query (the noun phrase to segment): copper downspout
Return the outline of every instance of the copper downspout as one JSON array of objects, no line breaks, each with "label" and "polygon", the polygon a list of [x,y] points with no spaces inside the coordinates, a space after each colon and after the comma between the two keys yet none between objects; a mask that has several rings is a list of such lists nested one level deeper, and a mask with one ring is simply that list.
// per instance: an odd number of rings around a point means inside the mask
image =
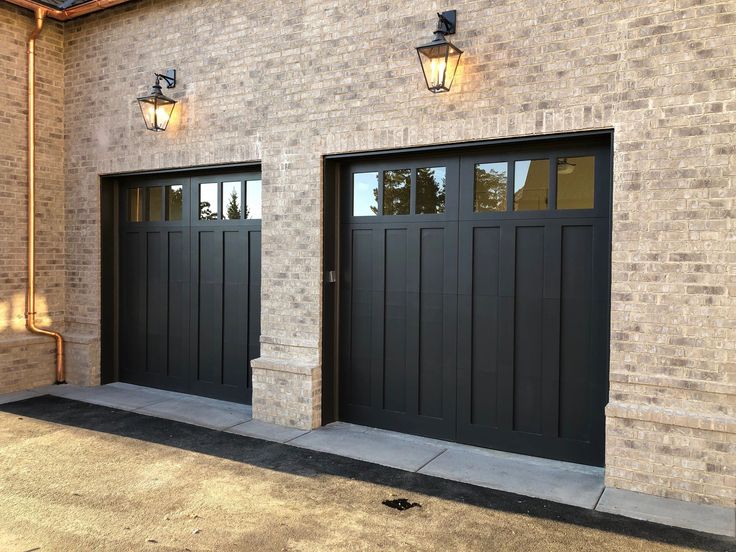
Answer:
[{"label": "copper downspout", "polygon": [[5,0],[11,3],[35,11],[39,9],[43,9],[47,16],[60,21],[65,21],[123,3],[130,1],[128,0],[95,0],[70,8],[62,10],[45,7],[41,7],[38,3],[31,0]]},{"label": "copper downspout", "polygon": [[64,362],[64,343],[61,333],[42,329],[36,326],[35,289],[35,42],[42,29],[46,11],[40,8],[35,9],[35,26],[28,40],[27,52],[28,56],[28,123],[27,134],[28,142],[27,146],[28,154],[28,224],[27,251],[28,259],[26,327],[30,332],[56,338],[56,384],[65,383]]}]

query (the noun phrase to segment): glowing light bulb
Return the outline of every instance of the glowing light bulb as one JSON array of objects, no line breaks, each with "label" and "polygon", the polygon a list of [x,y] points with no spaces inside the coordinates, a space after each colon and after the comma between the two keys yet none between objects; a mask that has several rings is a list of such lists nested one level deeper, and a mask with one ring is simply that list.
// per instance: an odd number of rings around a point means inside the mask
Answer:
[{"label": "glowing light bulb", "polygon": [[169,119],[169,113],[163,107],[159,107],[156,111],[157,122],[159,126],[167,126]]},{"label": "glowing light bulb", "polygon": [[437,62],[436,58],[431,60],[430,73],[430,86],[434,87],[437,83]]},{"label": "glowing light bulb", "polygon": [[446,71],[446,62],[444,58],[440,59],[435,58],[431,60],[430,71],[430,85],[433,87],[441,86],[444,80]]}]

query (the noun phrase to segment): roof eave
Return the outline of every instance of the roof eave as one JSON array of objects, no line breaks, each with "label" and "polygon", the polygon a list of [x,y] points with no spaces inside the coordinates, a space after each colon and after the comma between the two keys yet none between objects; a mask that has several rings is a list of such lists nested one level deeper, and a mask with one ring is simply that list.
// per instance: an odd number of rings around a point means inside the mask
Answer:
[{"label": "roof eave", "polygon": [[8,2],[30,10],[43,10],[48,17],[61,21],[65,21],[130,1],[131,0],[95,0],[63,10],[51,8],[41,3],[30,0],[5,0]]}]

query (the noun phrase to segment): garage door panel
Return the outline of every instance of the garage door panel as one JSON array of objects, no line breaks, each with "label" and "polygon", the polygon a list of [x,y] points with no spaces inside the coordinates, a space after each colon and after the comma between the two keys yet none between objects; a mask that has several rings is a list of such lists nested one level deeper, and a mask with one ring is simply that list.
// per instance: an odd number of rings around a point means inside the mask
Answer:
[{"label": "garage door panel", "polygon": [[590,436],[589,405],[579,399],[590,395],[590,367],[592,363],[592,338],[591,334],[592,320],[593,282],[593,228],[589,226],[569,226],[562,229],[561,313],[560,320],[560,394],[559,433],[561,437],[588,441]]},{"label": "garage door panel", "polygon": [[519,227],[516,234],[514,353],[514,410],[513,429],[538,434],[542,434],[542,358],[544,266],[539,261],[544,255],[544,227]]},{"label": "garage door panel", "polygon": [[[470,289],[470,295],[459,294],[461,305],[458,332],[459,405],[458,440],[506,450],[515,450],[537,441],[537,454],[583,461],[598,457],[593,452],[599,446],[589,437],[599,430],[591,413],[602,411],[603,400],[591,385],[605,354],[595,358],[579,348],[581,337],[592,340],[604,330],[594,322],[594,304],[606,305],[605,249],[599,254],[594,247],[594,237],[605,240],[607,222],[594,219],[554,219],[537,226],[521,220],[501,221],[492,226],[487,222],[461,223],[460,291]],[[513,283],[513,297],[499,294],[503,279]],[[567,354],[573,362],[561,374],[561,363],[567,362]],[[580,441],[575,447],[565,443],[574,439]],[[605,309],[599,320],[605,320]]]},{"label": "garage door panel", "polygon": [[341,387],[344,412],[351,412],[351,420],[371,420],[387,428],[410,422],[418,433],[447,435],[454,424],[454,392],[455,318],[456,298],[454,293],[448,293],[448,286],[456,287],[454,248],[446,247],[447,241],[456,242],[456,231],[440,221],[426,228],[418,224],[402,224],[390,222],[385,224],[346,226],[344,230],[351,244],[344,256],[344,295],[350,299],[343,302],[343,333],[347,342],[341,353],[341,363],[344,367]]},{"label": "garage door panel", "polygon": [[188,324],[190,299],[189,294],[189,243],[188,230],[168,231],[168,354],[167,375],[186,382],[189,360],[189,344],[188,340],[189,330]]},{"label": "garage door panel", "polygon": [[383,326],[384,330],[384,355],[382,368],[383,394],[382,406],[384,409],[401,412],[406,412],[407,348],[407,313],[409,298],[407,271],[407,245],[408,233],[406,229],[387,229],[385,233],[384,314]]},{"label": "garage door panel", "polygon": [[500,384],[498,354],[498,337],[499,327],[498,323],[499,301],[497,296],[474,297],[473,303],[471,379],[469,386],[471,391],[470,406],[470,413],[471,423],[492,427],[499,427],[499,390]]},{"label": "garage door panel", "polygon": [[419,289],[418,304],[410,328],[416,331],[416,361],[416,376],[411,379],[417,386],[413,390],[412,398],[416,403],[411,412],[420,416],[436,418],[443,431],[454,424],[456,415],[457,291],[457,225],[453,223],[436,223],[417,226],[415,230],[418,242],[414,250],[418,257],[411,267],[416,275],[417,285]]},{"label": "garage door panel", "polygon": [[155,374],[165,374],[168,362],[166,344],[168,335],[166,314],[167,310],[168,295],[166,289],[167,282],[166,273],[166,266],[168,257],[165,253],[166,235],[159,231],[146,233],[146,252],[147,256],[146,271],[146,371]]},{"label": "garage door panel", "polygon": [[222,369],[223,293],[223,280],[222,233],[214,231],[198,231],[197,236],[198,247],[196,251],[197,257],[196,303],[198,312],[196,334],[198,347],[195,366],[196,380],[212,383],[221,383]]},{"label": "garage door panel", "polygon": [[446,319],[444,315],[447,309],[445,298],[445,261],[446,257],[445,230],[441,228],[425,228],[420,230],[420,300],[418,317],[419,343],[418,365],[419,397],[417,410],[420,415],[440,418],[444,417],[443,404],[443,391],[445,387],[443,368],[447,363],[445,336]]},{"label": "garage door panel", "polygon": [[370,321],[370,363],[369,388],[370,392],[369,401],[370,406],[379,411],[385,409],[384,388],[385,344],[386,331],[384,327],[386,302],[386,260],[385,227],[376,227],[371,232],[371,249],[366,251],[372,258],[371,265],[372,271]]},{"label": "garage door panel", "polygon": [[248,317],[242,314],[248,312],[248,237],[247,232],[227,231],[223,233],[224,260],[223,305],[223,348],[222,383],[226,385],[245,386],[247,382],[248,346]]},{"label": "garage door panel", "polygon": [[248,309],[247,313],[248,324],[247,375],[247,388],[252,389],[252,369],[249,361],[260,356],[261,310],[261,234],[260,229],[252,229],[248,230]]},{"label": "garage door panel", "polygon": [[121,285],[120,298],[120,332],[125,341],[125,346],[120,348],[120,366],[130,372],[140,373],[145,371],[146,361],[146,280],[139,276],[146,273],[146,264],[147,258],[145,254],[146,232],[123,231],[120,238],[121,262],[120,270],[121,274],[121,280],[126,285]]},{"label": "garage door panel", "polygon": [[348,387],[345,394],[353,404],[367,406],[371,405],[373,361],[373,319],[374,291],[373,287],[374,277],[373,271],[374,257],[374,231],[367,229],[352,230],[351,237],[352,244],[349,260],[349,271],[346,275],[346,281],[353,280],[349,290],[351,299],[345,302],[347,308],[344,322],[349,331],[348,347],[344,351],[344,365],[350,367],[346,374]]},{"label": "garage door panel", "polygon": [[500,227],[494,227],[472,227],[472,234],[472,328],[470,381],[468,385],[471,393],[470,402],[470,415],[472,423],[493,427],[499,427],[499,345],[498,341],[499,295]]}]

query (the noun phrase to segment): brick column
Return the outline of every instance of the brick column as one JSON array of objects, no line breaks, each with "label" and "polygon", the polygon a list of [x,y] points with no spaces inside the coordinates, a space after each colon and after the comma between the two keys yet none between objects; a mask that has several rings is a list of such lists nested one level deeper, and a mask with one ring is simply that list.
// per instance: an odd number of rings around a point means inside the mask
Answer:
[{"label": "brick column", "polygon": [[304,362],[259,358],[252,361],[253,398],[252,402],[254,419],[285,426],[308,430],[321,426],[321,375],[320,366]]}]

